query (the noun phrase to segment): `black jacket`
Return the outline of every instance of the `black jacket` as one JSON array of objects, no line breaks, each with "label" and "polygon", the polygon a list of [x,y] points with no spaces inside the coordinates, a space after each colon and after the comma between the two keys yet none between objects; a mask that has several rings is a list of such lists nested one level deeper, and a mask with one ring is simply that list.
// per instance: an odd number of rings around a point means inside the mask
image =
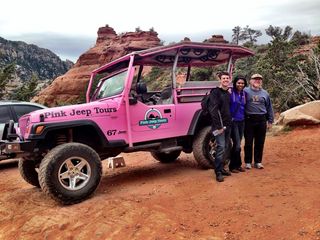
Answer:
[{"label": "black jacket", "polygon": [[[208,109],[209,112],[212,120],[212,129],[213,131],[224,127],[230,127],[231,125],[232,117],[231,119],[230,106],[230,95],[228,91],[223,89],[219,87],[217,87],[211,91]],[[220,112],[222,121],[222,125],[219,115],[219,111]]]}]

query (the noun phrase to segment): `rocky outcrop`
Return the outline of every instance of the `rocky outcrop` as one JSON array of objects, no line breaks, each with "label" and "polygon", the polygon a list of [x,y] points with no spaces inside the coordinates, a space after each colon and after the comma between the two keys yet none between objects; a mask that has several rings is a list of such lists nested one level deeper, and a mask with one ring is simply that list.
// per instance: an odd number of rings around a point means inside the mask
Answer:
[{"label": "rocky outcrop", "polygon": [[90,74],[93,70],[111,61],[127,54],[133,51],[141,50],[161,45],[160,44],[160,40],[157,33],[154,31],[147,31],[129,32],[117,35],[113,28],[112,28],[107,25],[98,29],[98,35],[95,46],[80,56],[75,65],[65,74],[56,78],[50,86],[40,92],[33,100],[34,101],[51,106],[67,103],[72,103],[76,102],[80,99],[84,99],[86,89]]},{"label": "rocky outcrop", "polygon": [[5,66],[14,62],[16,66],[16,78],[11,81],[23,82],[31,79],[32,75],[35,74],[39,80],[51,80],[63,74],[70,69],[74,65],[70,60],[63,61],[54,53],[47,49],[41,48],[35,45],[26,43],[21,41],[10,41],[0,37],[0,68]]},{"label": "rocky outcrop", "polygon": [[320,43],[320,36],[312,36],[310,39],[310,43],[303,45],[302,45],[294,51],[294,54],[302,54],[309,55],[311,50],[311,49],[315,49]]},{"label": "rocky outcrop", "polygon": [[295,107],[284,112],[280,114],[279,118],[276,124],[292,126],[303,125],[309,125],[320,124],[320,100],[319,100],[300,105]]},{"label": "rocky outcrop", "polygon": [[210,38],[205,40],[204,42],[217,43],[227,43],[229,42],[225,40],[223,36],[224,35],[212,35],[212,37]]}]

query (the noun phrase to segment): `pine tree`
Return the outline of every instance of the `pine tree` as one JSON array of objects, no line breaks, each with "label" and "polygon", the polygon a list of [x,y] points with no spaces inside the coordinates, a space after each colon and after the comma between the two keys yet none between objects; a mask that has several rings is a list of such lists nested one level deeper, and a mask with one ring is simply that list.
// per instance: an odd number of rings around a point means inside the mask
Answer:
[{"label": "pine tree", "polygon": [[244,41],[249,40],[246,43],[247,46],[252,46],[257,42],[257,38],[261,36],[262,36],[262,32],[259,30],[255,30],[249,27],[249,25],[247,25],[242,31],[242,33],[240,35],[240,39]]},{"label": "pine tree", "polygon": [[0,71],[0,98],[2,98],[5,94],[5,88],[10,79],[12,79],[13,75],[15,72],[15,63],[12,63],[6,66],[1,70]]},{"label": "pine tree", "polygon": [[232,29],[233,33],[232,38],[232,43],[237,44],[238,46],[240,39],[240,35],[242,30],[240,26],[236,26]]},{"label": "pine tree", "polygon": [[30,80],[17,89],[17,91],[11,94],[10,98],[15,100],[24,101],[30,101],[33,96],[35,96],[36,92],[36,90],[39,81],[37,76],[34,74],[33,74]]}]

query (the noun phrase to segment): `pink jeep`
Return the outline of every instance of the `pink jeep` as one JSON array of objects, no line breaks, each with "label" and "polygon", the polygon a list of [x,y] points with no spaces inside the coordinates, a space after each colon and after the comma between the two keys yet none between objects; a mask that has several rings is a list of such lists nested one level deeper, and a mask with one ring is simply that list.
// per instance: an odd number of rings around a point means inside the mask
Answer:
[{"label": "pink jeep", "polygon": [[[214,67],[224,65],[230,73],[233,65],[237,59],[253,55],[252,51],[241,46],[225,44],[183,42],[177,44],[158,47],[142,51],[133,52],[101,67],[92,72],[86,96],[87,103],[83,104],[52,108],[37,111],[19,118],[20,135],[13,134],[12,124],[7,128],[8,138],[1,142],[1,154],[8,154],[16,153],[22,157],[19,163],[19,170],[25,181],[40,188],[54,199],[64,204],[71,204],[79,202],[90,196],[96,189],[100,181],[102,173],[102,167],[101,160],[116,156],[122,152],[149,151],[155,159],[163,163],[167,163],[175,161],[182,151],[188,153],[193,152],[195,159],[202,168],[212,168],[215,148],[215,143],[210,130],[210,118],[202,113],[200,102],[204,95],[212,88],[218,85],[213,79],[200,79],[204,67],[214,75]],[[20,141],[14,140],[18,137]]]}]

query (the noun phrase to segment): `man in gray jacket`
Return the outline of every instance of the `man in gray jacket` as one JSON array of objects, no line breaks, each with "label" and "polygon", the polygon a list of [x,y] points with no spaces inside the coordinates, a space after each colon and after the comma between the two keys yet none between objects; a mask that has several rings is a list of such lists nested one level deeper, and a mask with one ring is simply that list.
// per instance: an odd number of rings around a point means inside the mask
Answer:
[{"label": "man in gray jacket", "polygon": [[247,99],[245,110],[246,117],[245,118],[245,132],[244,130],[245,144],[244,150],[245,156],[245,166],[247,169],[251,169],[252,160],[253,154],[253,144],[254,146],[254,167],[259,169],[263,169],[262,161],[263,151],[266,133],[267,128],[271,128],[274,119],[273,115],[273,110],[270,98],[268,92],[262,88],[262,84],[263,78],[260,74],[252,74],[250,81],[250,86],[244,89]]}]

